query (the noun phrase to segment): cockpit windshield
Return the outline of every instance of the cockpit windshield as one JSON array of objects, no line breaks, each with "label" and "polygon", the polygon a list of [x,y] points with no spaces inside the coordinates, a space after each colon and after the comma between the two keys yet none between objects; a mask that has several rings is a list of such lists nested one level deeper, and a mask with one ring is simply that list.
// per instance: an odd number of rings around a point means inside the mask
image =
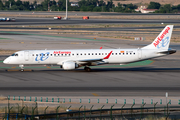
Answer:
[{"label": "cockpit windshield", "polygon": [[19,54],[15,53],[10,56],[19,56],[17,55]]},{"label": "cockpit windshield", "polygon": [[15,53],[11,55],[11,56],[15,56]]}]

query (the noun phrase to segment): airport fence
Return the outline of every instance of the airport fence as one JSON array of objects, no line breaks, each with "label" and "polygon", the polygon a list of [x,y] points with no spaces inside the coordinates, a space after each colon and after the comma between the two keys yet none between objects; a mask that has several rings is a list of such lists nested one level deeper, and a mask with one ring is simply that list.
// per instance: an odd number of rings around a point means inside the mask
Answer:
[{"label": "airport fence", "polygon": [[153,118],[162,118],[162,117],[166,119],[169,118],[175,119],[180,119],[180,106],[169,106],[168,102],[166,106],[158,107],[157,108],[157,103],[153,103],[153,107],[145,107],[146,103],[144,103],[139,107],[135,107],[134,108],[135,104],[133,104],[129,107],[124,107],[127,105],[125,104],[118,108],[114,108],[113,109],[114,105],[107,109],[103,109],[105,105],[103,105],[98,109],[93,109],[94,104],[93,106],[92,104],[91,108],[86,108],[86,106],[81,105],[80,107],[72,110],[70,105],[67,109],[66,112],[59,112],[59,107],[60,109],[61,105],[54,107],[56,108],[52,111],[48,112],[46,111],[50,108],[48,106],[42,109],[37,105],[39,104],[33,104],[33,106],[26,106],[28,105],[21,106],[17,105],[19,104],[12,106],[6,106],[5,109],[5,113],[0,114],[0,118],[4,120],[20,119],[31,120],[38,120],[36,119],[45,120],[56,120],[54,119],[59,120],[59,119],[63,120],[70,119],[74,120],[81,119],[108,119],[114,120],[115,119],[143,119],[149,116]]},{"label": "airport fence", "polygon": [[29,97],[25,96],[21,97],[22,96],[11,96],[13,97],[8,96],[6,99],[13,101],[31,102],[39,102],[43,103],[41,102],[52,103],[81,103],[79,104],[84,103],[89,103],[93,104],[98,103],[99,105],[99,103],[103,104],[107,103],[106,104],[110,103],[117,104],[127,104],[125,103],[133,104],[137,104],[142,103],[142,104],[146,102],[148,104],[153,104],[154,102],[158,102],[158,104],[163,105],[163,104],[167,104],[168,101],[170,105],[171,104],[175,104],[173,105],[177,104],[180,105],[180,98],[177,102],[177,100],[171,101],[171,99],[166,98],[157,100],[156,98],[156,100],[150,99],[149,98],[145,100],[146,99],[141,99],[135,100],[137,99],[131,99],[133,98],[126,100],[128,99],[121,99],[123,98],[119,99],[114,98],[109,99],[101,98],[90,98],[92,99],[85,98],[81,99],[83,98],[61,98],[55,97],[57,98],[49,97],[35,97],[27,96]]},{"label": "airport fence", "polygon": [[[129,119],[133,118],[140,119],[144,118],[148,116],[159,118],[158,117],[168,118],[169,117],[173,118],[178,118],[180,119],[180,106],[180,101],[174,106],[171,105],[171,100],[167,101],[167,105],[166,103],[162,104],[161,98],[159,103],[150,99],[146,105],[146,103],[143,98],[141,104],[137,104],[134,98],[131,104],[126,104],[126,100],[125,98],[122,104],[117,103],[117,99],[115,99],[114,103],[109,103],[108,99],[106,99],[104,103],[100,103],[99,99],[97,99],[97,103],[91,103],[91,99],[87,99],[86,104],[83,105],[82,100],[83,99],[79,99],[79,107],[74,108],[73,104],[77,104],[78,103],[74,103],[69,99],[65,100],[65,98],[61,98],[61,101],[59,98],[53,99],[55,98],[47,98],[27,97],[29,98],[23,97],[23,100],[21,96],[16,97],[15,96],[11,97],[9,96],[6,98],[4,98],[0,100],[0,107],[2,108],[0,112],[0,119],[8,120],[11,119],[29,119],[34,120],[39,119],[43,120],[44,119]],[[63,107],[63,105],[67,102],[68,107]],[[99,105],[98,110],[97,107],[93,109],[96,105]],[[39,106],[44,103],[44,106]],[[2,107],[4,103],[5,107]],[[107,108],[107,105],[111,107]],[[48,105],[50,106],[46,106],[46,104]]]}]

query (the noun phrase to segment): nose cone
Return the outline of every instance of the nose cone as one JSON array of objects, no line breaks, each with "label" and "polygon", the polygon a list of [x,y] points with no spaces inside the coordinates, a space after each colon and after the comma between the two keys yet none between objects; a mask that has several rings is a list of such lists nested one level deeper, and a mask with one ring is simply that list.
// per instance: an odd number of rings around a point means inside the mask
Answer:
[{"label": "nose cone", "polygon": [[5,64],[9,64],[10,62],[10,58],[6,58],[3,62]]}]

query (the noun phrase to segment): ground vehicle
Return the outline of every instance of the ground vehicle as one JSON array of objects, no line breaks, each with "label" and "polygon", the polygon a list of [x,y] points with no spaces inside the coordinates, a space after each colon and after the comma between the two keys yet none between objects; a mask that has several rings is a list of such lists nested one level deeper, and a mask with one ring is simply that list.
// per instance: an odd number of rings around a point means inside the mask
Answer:
[{"label": "ground vehicle", "polygon": [[3,22],[8,21],[14,21],[12,22],[16,21],[15,18],[0,18],[0,21],[5,21]]},{"label": "ground vehicle", "polygon": [[58,17],[54,17],[54,20],[61,20],[62,17],[60,16],[56,16]]},{"label": "ground vehicle", "polygon": [[89,19],[89,16],[83,16],[82,19],[85,20]]}]

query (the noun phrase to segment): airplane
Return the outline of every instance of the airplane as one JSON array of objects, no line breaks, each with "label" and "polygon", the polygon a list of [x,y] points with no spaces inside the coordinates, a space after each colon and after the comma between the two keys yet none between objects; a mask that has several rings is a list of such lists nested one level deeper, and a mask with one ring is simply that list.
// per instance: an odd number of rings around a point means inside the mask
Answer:
[{"label": "airplane", "polygon": [[72,50],[74,49],[68,50],[25,50],[16,52],[7,58],[2,62],[5,64],[13,64],[18,65],[21,69],[21,71],[24,71],[24,65],[58,65],[65,70],[73,70],[83,66],[85,71],[91,71],[91,68],[88,66],[93,66],[107,64],[119,64],[121,65],[136,62],[167,55],[175,53],[177,51],[170,48],[169,47],[171,37],[173,28],[173,25],[167,25],[151,44],[148,45],[144,47],[135,49],[82,49]]}]

